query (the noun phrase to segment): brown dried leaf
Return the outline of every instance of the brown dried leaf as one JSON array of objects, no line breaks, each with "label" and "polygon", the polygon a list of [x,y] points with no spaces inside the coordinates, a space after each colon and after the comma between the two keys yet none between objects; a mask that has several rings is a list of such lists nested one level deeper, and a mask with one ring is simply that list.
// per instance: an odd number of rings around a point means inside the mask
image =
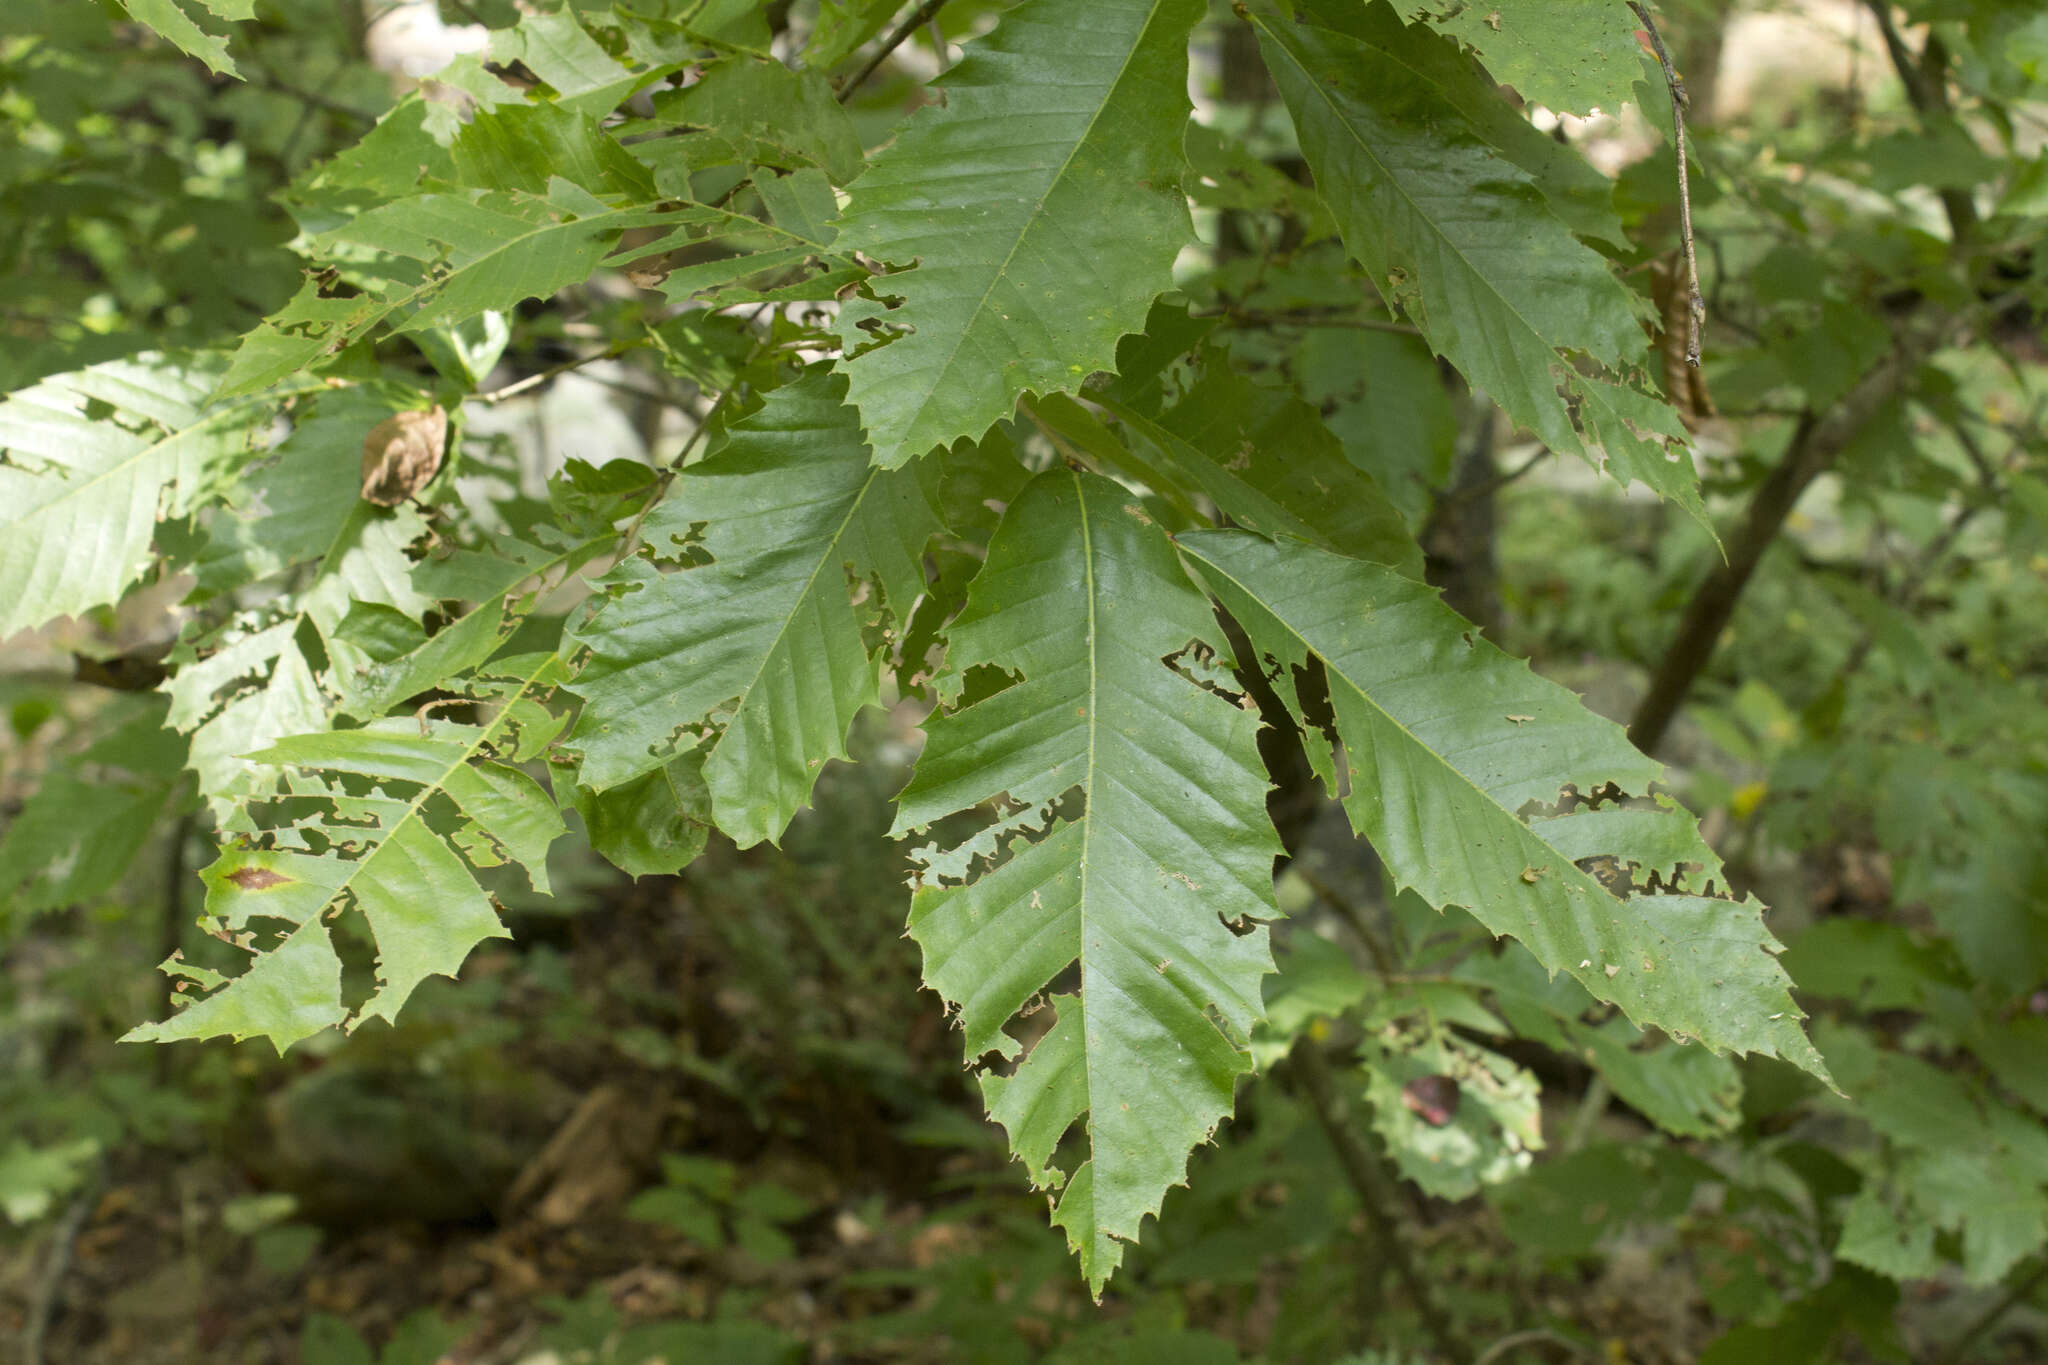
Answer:
[{"label": "brown dried leaf", "polygon": [[1402,1089],[1401,1096],[1404,1105],[1432,1127],[1443,1127],[1452,1122],[1460,1105],[1461,1089],[1456,1079],[1447,1075],[1426,1075],[1409,1081]]},{"label": "brown dried leaf", "polygon": [[362,498],[381,506],[395,506],[418,493],[441,467],[449,422],[445,411],[439,404],[426,411],[412,410],[396,413],[375,425],[365,437],[361,462]]}]

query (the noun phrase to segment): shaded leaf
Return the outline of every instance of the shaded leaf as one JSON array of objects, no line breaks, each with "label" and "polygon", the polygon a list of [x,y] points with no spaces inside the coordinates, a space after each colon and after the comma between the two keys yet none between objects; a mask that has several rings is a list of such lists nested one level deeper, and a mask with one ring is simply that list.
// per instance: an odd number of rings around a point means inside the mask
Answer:
[{"label": "shaded leaf", "polygon": [[[1637,479],[1683,507],[1709,530],[1682,424],[1667,404],[1630,386],[1648,360],[1635,303],[1598,254],[1574,239],[1547,207],[1529,174],[1486,144],[1438,89],[1388,52],[1346,33],[1254,16],[1267,62],[1290,111],[1319,187],[1337,217],[1347,249],[1365,266],[1388,299],[1406,311],[1436,350],[1551,448],[1580,454],[1624,482]],[[1611,377],[1580,371],[1566,355],[1575,352]]]}]

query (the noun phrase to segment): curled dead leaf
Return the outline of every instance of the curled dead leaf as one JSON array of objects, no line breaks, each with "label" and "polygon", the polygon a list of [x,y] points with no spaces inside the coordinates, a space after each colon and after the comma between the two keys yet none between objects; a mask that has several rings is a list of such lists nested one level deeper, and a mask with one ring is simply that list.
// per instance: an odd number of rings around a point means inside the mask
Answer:
[{"label": "curled dead leaf", "polygon": [[376,424],[364,438],[361,467],[361,497],[379,506],[395,506],[418,493],[434,476],[442,464],[449,420],[444,409],[437,405],[425,411],[411,410],[396,413]]}]

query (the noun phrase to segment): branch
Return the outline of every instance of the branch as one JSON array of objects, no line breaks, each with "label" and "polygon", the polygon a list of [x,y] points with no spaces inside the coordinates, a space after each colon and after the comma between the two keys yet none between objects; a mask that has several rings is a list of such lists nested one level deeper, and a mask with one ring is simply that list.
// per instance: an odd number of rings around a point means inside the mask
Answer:
[{"label": "branch", "polygon": [[1554,453],[1547,447],[1542,447],[1532,454],[1519,466],[1491,477],[1477,484],[1449,489],[1436,500],[1437,510],[1455,508],[1492,495],[1525,477],[1538,465]]},{"label": "branch", "polygon": [[1596,1360],[1593,1352],[1579,1343],[1550,1328],[1534,1328],[1511,1333],[1494,1342],[1475,1360],[1474,1365],[1489,1365],[1523,1346],[1544,1343],[1562,1346],[1577,1360]]},{"label": "branch", "polygon": [[837,92],[836,99],[841,103],[848,101],[859,86],[865,82],[887,59],[892,53],[913,35],[918,28],[934,19],[947,0],[924,0],[912,14],[887,36],[878,50],[860,70],[844,82]]},{"label": "branch", "polygon": [[1701,363],[1700,329],[1705,317],[1705,303],[1700,289],[1689,195],[1689,178],[1685,120],[1690,98],[1676,71],[1657,27],[1643,4],[1630,0],[1629,6],[1643,24],[1667,80],[1671,98],[1679,196],[1681,238],[1686,275],[1683,284],[1687,291],[1686,363],[1696,369]]},{"label": "branch", "polygon": [[1710,659],[1744,589],[1799,498],[1860,431],[1881,406],[1908,383],[1935,339],[1924,331],[1898,344],[1854,385],[1824,418],[1805,413],[1776,467],[1753,494],[1740,527],[1727,541],[1724,560],[1698,587],[1629,727],[1628,738],[1647,755],[1655,752],[1682,703]]},{"label": "branch", "polygon": [[1333,908],[1363,944],[1383,980],[1393,980],[1397,973],[1393,952],[1381,936],[1364,909],[1309,869],[1304,859],[1296,858],[1288,866],[1288,872],[1301,878],[1313,893]]},{"label": "branch", "polygon": [[2044,1261],[2015,1283],[2010,1290],[1975,1319],[1950,1345],[1940,1356],[1938,1365],[1959,1365],[1970,1353],[1971,1348],[2012,1308],[2029,1297],[2048,1276],[2048,1261]]},{"label": "branch", "polygon": [[[1919,61],[1915,60],[1893,20],[1889,0],[1864,0],[1878,25],[1888,56],[1922,125],[1949,118],[1951,114],[1945,83],[1946,51],[1931,35]],[[1938,192],[1950,223],[1953,240],[1959,244],[1974,234],[1979,222],[1975,206],[1966,190],[1950,186]]]},{"label": "branch", "polygon": [[484,404],[498,403],[533,389],[563,374],[601,360],[614,359],[640,343],[636,342],[621,342],[589,355],[570,359],[515,381],[496,390],[472,396],[468,401]]},{"label": "branch", "polygon": [[1215,316],[1234,325],[1275,327],[1280,326],[1363,330],[1418,337],[1423,335],[1420,329],[1411,324],[1394,321],[1338,315],[1321,315],[1310,313],[1242,311],[1227,310],[1219,314],[1195,315],[1198,319]]},{"label": "branch", "polygon": [[103,1175],[97,1172],[71,1202],[53,1237],[48,1261],[34,1288],[22,1339],[22,1365],[43,1365],[45,1342],[63,1278],[69,1267],[76,1239],[92,1206],[96,1203]]},{"label": "branch", "polygon": [[1383,1196],[1384,1185],[1376,1157],[1344,1119],[1327,1063],[1314,1039],[1303,1038],[1290,1053],[1290,1067],[1315,1118],[1335,1152],[1354,1193],[1383,1250],[1407,1290],[1412,1303],[1441,1353],[1457,1363],[1471,1361],[1474,1354],[1450,1322],[1422,1275]]}]

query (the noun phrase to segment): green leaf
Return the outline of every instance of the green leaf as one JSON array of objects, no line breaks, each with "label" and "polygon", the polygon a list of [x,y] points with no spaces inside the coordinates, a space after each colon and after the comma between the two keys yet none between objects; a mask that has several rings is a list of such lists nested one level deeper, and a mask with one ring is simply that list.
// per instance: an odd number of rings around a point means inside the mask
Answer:
[{"label": "green leaf", "polygon": [[1423,555],[1400,514],[1371,477],[1353,465],[1317,411],[1289,390],[1256,385],[1232,368],[1226,354],[1208,355],[1199,380],[1155,423],[1105,401],[1131,430],[1157,449],[1166,467],[1208,496],[1236,524],[1262,533],[1290,535],[1352,557],[1387,563],[1420,578]]},{"label": "green leaf", "polygon": [[[227,40],[202,30],[180,6],[177,0],[119,0],[130,17],[145,25],[187,54],[198,59],[217,74],[239,78],[239,71],[227,52]],[[207,7],[219,14],[221,7],[209,1]]]},{"label": "green leaf", "polygon": [[[1669,406],[1629,385],[1648,357],[1635,303],[1598,254],[1577,241],[1550,211],[1529,174],[1488,147],[1439,88],[1417,75],[1417,65],[1350,35],[1253,15],[1267,63],[1286,102],[1319,187],[1335,213],[1347,248],[1424,333],[1431,346],[1552,449],[1579,454],[1621,481],[1637,480],[1678,503],[1710,530],[1681,424]],[[1612,376],[1580,372],[1565,353],[1577,352]]]},{"label": "green leaf", "polygon": [[[1188,582],[1163,536],[1127,491],[1101,478],[1056,470],[1037,477],[1009,507],[951,634],[948,670],[937,686],[949,709],[927,722],[928,742],[900,802],[894,830],[903,834],[1000,797],[1005,815],[949,850],[920,849],[925,884],[911,904],[910,931],[924,952],[926,981],[958,1008],[969,1060],[1024,1051],[1004,1027],[1075,963],[1080,993],[1054,997],[1057,1020],[1009,1075],[983,1072],[984,1096],[1037,1187],[1065,1187],[1054,1212],[1098,1294],[1168,1186],[1183,1179],[1188,1151],[1228,1112],[1236,1078],[1250,1068],[1245,1042],[1262,1012],[1260,980],[1273,967],[1262,920],[1275,917],[1270,861],[1280,849],[1262,808],[1267,783],[1255,747],[1256,718],[1208,689],[1219,680],[1189,647],[1221,651],[1221,635],[1206,602]],[[1019,680],[963,706],[971,672],[990,668]],[[1064,1136],[1086,1114],[1086,1158],[1064,1168],[1053,1160]]]},{"label": "green leaf", "polygon": [[580,114],[557,104],[511,104],[479,112],[457,133],[449,147],[455,179],[463,186],[491,190],[517,190],[544,197],[553,178],[560,177],[599,195],[622,195],[644,200],[653,197],[655,187],[645,168],[589,115]]},{"label": "green leaf", "polygon": [[[249,756],[254,761],[333,776],[299,782],[295,794],[332,807],[319,821],[267,832],[267,847],[247,842],[226,848],[203,876],[209,890],[205,912],[217,932],[256,956],[247,971],[163,1021],[131,1030],[126,1041],[267,1035],[281,1054],[291,1043],[346,1019],[350,1028],[373,1016],[393,1020],[416,986],[430,974],[454,975],[478,941],[506,936],[491,902],[455,847],[471,851],[473,863],[518,862],[537,891],[547,893],[546,852],[564,827],[554,805],[533,777],[489,756],[519,751],[522,728],[536,719],[532,703],[559,681],[563,671],[554,655],[542,655],[468,689],[479,705],[497,708],[495,717],[481,726],[403,717],[352,731],[289,736]],[[378,946],[377,987],[351,1013],[343,1004],[339,963],[322,920],[350,905],[363,916]],[[259,950],[251,937],[252,919],[293,925],[277,946]],[[441,799],[452,803],[452,817],[433,808]]]},{"label": "green leaf", "polygon": [[1429,4],[1404,6],[1405,12],[1472,48],[1499,82],[1512,86],[1524,99],[1559,112],[1585,115],[1598,111],[1612,114],[1634,99],[1632,85],[1643,77],[1643,50],[1635,36],[1639,23],[1621,0],[1519,0],[1498,4],[1460,0],[1437,0]]},{"label": "green leaf", "polygon": [[183,746],[162,728],[166,706],[160,697],[121,699],[95,719],[109,726],[103,738],[74,760],[52,765],[0,829],[0,943],[10,939],[26,915],[76,905],[88,905],[116,889],[179,792],[184,761]]},{"label": "green leaf", "polygon": [[[1855,1109],[1892,1147],[1899,1175],[1891,1200],[1902,1206],[1902,1217],[1962,1234],[1964,1279],[1973,1286],[1995,1283],[2020,1259],[2039,1250],[2048,1238],[2048,1134],[2034,1118],[1991,1097],[1973,1080],[1905,1054],[1871,1054],[1872,1065],[1844,1071],[1857,1102]],[[1877,1210],[1867,1208],[1844,1229],[1839,1253],[1888,1274],[1890,1264],[1905,1265],[1912,1246],[1892,1247],[1872,1229]],[[1885,1197],[1866,1188],[1865,1204]]]},{"label": "green leaf", "polygon": [[100,1143],[90,1137],[36,1148],[16,1137],[0,1154],[0,1213],[17,1226],[37,1220],[48,1213],[57,1197],[71,1192],[86,1181],[89,1165],[100,1155]]},{"label": "green leaf", "polygon": [[246,763],[242,757],[284,735],[328,728],[333,707],[322,677],[344,691],[354,670],[370,661],[338,633],[349,611],[374,603],[417,621],[432,601],[413,587],[409,547],[426,533],[426,523],[412,508],[381,509],[358,496],[362,438],[379,420],[416,402],[407,390],[361,387],[328,391],[297,411],[298,422],[276,451],[210,520],[197,559],[197,597],[204,599],[288,573],[303,573],[303,582],[258,613],[184,640],[172,657],[179,668],[165,688],[173,700],[167,723],[192,737],[190,762],[218,816],[224,817],[238,799],[269,792],[278,773]]},{"label": "green leaf", "polygon": [[706,849],[713,822],[710,794],[703,777],[704,753],[694,750],[648,773],[598,793],[578,785],[573,799],[593,849],[630,876],[672,875],[696,859]]},{"label": "green leaf", "polygon": [[318,281],[309,281],[294,299],[243,340],[219,392],[227,396],[270,386],[347,347],[395,314],[394,330],[402,333],[458,324],[485,311],[509,309],[528,298],[545,297],[588,278],[624,229],[665,224],[668,214],[646,206],[613,207],[559,177],[543,196],[521,191],[423,194],[374,208],[313,239],[312,250],[325,256],[365,248],[383,257],[375,269],[360,276],[361,292],[351,297],[323,297]]},{"label": "green leaf", "polygon": [[[1516,1176],[1529,1166],[1532,1152],[1543,1148],[1538,1084],[1532,1073],[1490,1050],[1472,1044],[1445,1030],[1429,1030],[1419,1037],[1381,1039],[1365,1051],[1364,1065],[1373,1123],[1402,1174],[1434,1197],[1457,1200]],[[1435,1077],[1455,1083],[1457,1101],[1447,1116],[1428,1116],[1406,1101],[1411,1088],[1429,1084]]]},{"label": "green leaf", "polygon": [[[1501,97],[1495,81],[1450,41],[1433,41],[1420,27],[1406,26],[1388,4],[1337,0],[1316,6],[1317,21],[1368,46],[1430,90],[1433,98],[1454,109],[1471,130],[1513,163],[1529,173],[1551,211],[1577,234],[1604,240],[1625,251],[1632,247],[1614,205],[1614,183],[1570,146],[1536,130],[1523,112]],[[1561,7],[1589,14],[1607,1],[1566,0]],[[1631,71],[1620,87],[1627,98],[1628,82],[1641,73]]]},{"label": "green leaf", "polygon": [[[648,519],[644,537],[655,558],[631,557],[601,580],[611,596],[569,637],[592,654],[570,687],[586,700],[569,745],[585,755],[579,781],[600,792],[658,769],[707,729],[703,773],[718,826],[743,846],[778,838],[811,791],[824,760],[846,757],[845,736],[856,711],[877,701],[881,653],[862,636],[877,607],[850,599],[848,577],[879,584],[883,603],[900,624],[924,588],[922,549],[939,527],[939,461],[928,458],[896,471],[870,467],[843,378],[815,368],[735,427],[719,452],[682,472],[676,488]],[[709,563],[686,564],[685,554],[709,556]]]},{"label": "green leaf", "polygon": [[[1151,300],[1171,286],[1171,267],[1193,232],[1181,185],[1181,137],[1187,118],[1187,38],[1203,7],[1194,0],[1024,0],[937,83],[945,102],[919,110],[853,185],[837,245],[901,267],[841,310],[838,327],[850,358],[841,362],[878,464],[891,468],[960,436],[977,437],[1010,413],[1021,393],[1074,392],[1095,371],[1113,369],[1118,337],[1142,330]],[[873,340],[869,330],[891,339],[856,356],[852,350]]]},{"label": "green leaf", "polygon": [[[1583,1018],[1597,1003],[1571,976],[1550,976],[1531,955],[1516,944],[1497,955],[1477,954],[1458,965],[1457,977],[1491,987],[1500,1010],[1518,1035],[1591,1065],[1609,1084],[1617,1097],[1665,1131],[1682,1137],[1709,1138],[1731,1132],[1741,1118],[1742,1083],[1734,1061],[1704,1049],[1673,1044],[1645,1048],[1645,1043],[1654,1038],[1620,1017],[1589,1024]],[[1611,821],[1656,816],[1656,812],[1617,810],[1603,817]],[[1682,850],[1656,856],[1658,862],[1683,861]],[[1720,879],[1718,862],[1702,870],[1701,877]],[[1668,831],[1681,831],[1684,821],[1660,821]]]},{"label": "green leaf", "polygon": [[822,70],[837,65],[869,40],[877,35],[900,6],[900,0],[821,0],[817,20],[803,52],[804,63],[811,69]]},{"label": "green leaf", "polygon": [[0,636],[115,602],[150,567],[152,538],[158,520],[187,515],[220,493],[266,443],[267,431],[289,393],[272,392],[228,402],[210,401],[226,365],[221,357],[145,354],[47,378],[0,401],[0,583]]},{"label": "green leaf", "polygon": [[[813,164],[824,169],[834,182],[843,183],[858,175],[864,163],[859,134],[822,75],[792,69],[771,58],[741,54],[706,66],[700,79],[685,88],[655,97],[656,121],[704,129],[701,138],[725,144],[736,159],[775,165]],[[644,150],[651,151],[680,141],[672,137]]]},{"label": "green leaf", "polygon": [[1894,1279],[1915,1279],[1929,1277],[1941,1267],[1934,1245],[1936,1229],[1915,1206],[1896,1207],[1874,1183],[1867,1183],[1847,1207],[1835,1254]]},{"label": "green leaf", "polygon": [[847,283],[867,276],[845,253],[832,250],[836,230],[830,221],[836,211],[835,193],[825,173],[815,168],[802,168],[781,176],[756,175],[752,185],[768,217],[756,219],[726,208],[691,209],[710,225],[706,235],[697,239],[721,255],[671,271],[659,286],[672,303],[700,300],[717,307],[761,297],[733,285],[766,276],[765,282],[777,283],[815,261],[823,264],[826,272],[803,282],[800,292],[786,291],[789,298],[830,298]]},{"label": "green leaf", "polygon": [[[1271,542],[1243,532],[1198,532],[1180,538],[1203,577],[1274,669],[1304,666],[1311,653],[1322,660],[1347,765],[1334,785],[1356,830],[1372,842],[1397,886],[1412,886],[1435,906],[1462,905],[1493,933],[1518,938],[1548,970],[1567,972],[1597,998],[1619,1005],[1633,1021],[1696,1038],[1712,1049],[1777,1055],[1827,1080],[1821,1057],[1806,1038],[1758,905],[1674,889],[1717,865],[1683,811],[1642,811],[1596,796],[1611,783],[1625,793],[1645,794],[1664,770],[1629,744],[1621,728],[1590,713],[1572,692],[1538,677],[1482,639],[1429,589],[1382,566],[1345,559],[1301,542]],[[1626,871],[1641,891],[1623,896],[1583,869],[1593,859]],[[1542,814],[1572,792],[1587,800],[1583,808],[1554,817]]]},{"label": "green leaf", "polygon": [[660,68],[635,72],[617,62],[596,43],[578,21],[574,7],[565,7],[550,13],[528,14],[515,28],[492,33],[491,57],[502,65],[521,62],[552,89],[560,106],[593,117],[603,117],[642,85],[659,78]]}]

